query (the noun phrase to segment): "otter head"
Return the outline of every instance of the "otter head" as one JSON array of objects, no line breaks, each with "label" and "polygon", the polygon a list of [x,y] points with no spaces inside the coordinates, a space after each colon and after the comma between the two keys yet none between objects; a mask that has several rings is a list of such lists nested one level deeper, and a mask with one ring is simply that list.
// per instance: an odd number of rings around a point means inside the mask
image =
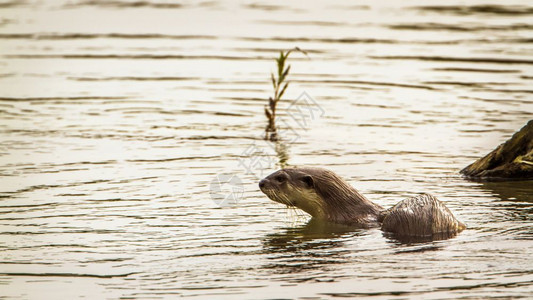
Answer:
[{"label": "otter head", "polygon": [[310,169],[306,168],[286,168],[277,171],[266,177],[259,182],[259,187],[263,193],[267,195],[272,200],[290,207],[298,207],[312,216],[320,219],[325,218],[324,206],[324,202],[322,198],[317,192],[315,188],[316,181]]},{"label": "otter head", "polygon": [[376,222],[377,217],[383,208],[372,202],[362,195],[354,188],[333,172],[322,168],[314,168],[307,167],[303,168],[287,168],[277,171],[263,179],[259,182],[259,186],[262,192],[266,194],[270,199],[288,206],[299,208],[311,215],[314,218],[337,223],[356,223],[365,224],[371,222]]}]

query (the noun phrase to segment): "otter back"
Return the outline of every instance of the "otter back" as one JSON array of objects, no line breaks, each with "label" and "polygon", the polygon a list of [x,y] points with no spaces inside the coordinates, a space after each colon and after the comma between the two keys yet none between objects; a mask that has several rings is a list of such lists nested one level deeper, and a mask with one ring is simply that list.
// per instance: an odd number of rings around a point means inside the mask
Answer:
[{"label": "otter back", "polygon": [[381,215],[382,225],[381,230],[403,236],[418,236],[422,237],[442,234],[453,235],[465,229],[465,225],[457,220],[446,206],[432,195],[427,194],[423,194],[418,196],[406,199],[401,201]]}]

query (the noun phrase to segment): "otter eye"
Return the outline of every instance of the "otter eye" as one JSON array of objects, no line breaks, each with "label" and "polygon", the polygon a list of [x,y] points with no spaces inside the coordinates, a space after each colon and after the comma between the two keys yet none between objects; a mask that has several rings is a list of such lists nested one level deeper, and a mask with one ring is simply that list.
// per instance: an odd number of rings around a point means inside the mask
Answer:
[{"label": "otter eye", "polygon": [[276,175],[275,180],[281,183],[285,181],[286,179],[285,177],[280,175],[281,176],[277,176]]},{"label": "otter eye", "polygon": [[308,175],[305,176],[301,178],[302,182],[304,182],[305,183],[307,187],[313,187],[314,185],[314,181],[312,177]]}]

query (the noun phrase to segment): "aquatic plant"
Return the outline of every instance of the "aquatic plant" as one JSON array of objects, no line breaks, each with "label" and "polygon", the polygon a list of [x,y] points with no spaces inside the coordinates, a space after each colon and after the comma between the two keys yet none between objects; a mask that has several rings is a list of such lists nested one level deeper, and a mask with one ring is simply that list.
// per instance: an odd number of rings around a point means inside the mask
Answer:
[{"label": "aquatic plant", "polygon": [[265,114],[267,118],[268,122],[265,132],[266,133],[265,138],[267,140],[274,141],[278,140],[277,130],[275,122],[276,116],[276,108],[277,104],[281,99],[287,88],[289,84],[287,77],[289,73],[291,66],[289,65],[285,66],[288,58],[291,52],[296,51],[303,53],[307,56],[306,52],[297,47],[296,47],[285,52],[281,51],[279,57],[275,59],[277,67],[277,78],[274,73],[271,73],[271,79],[274,91],[274,96],[269,98],[268,105],[265,105]]}]

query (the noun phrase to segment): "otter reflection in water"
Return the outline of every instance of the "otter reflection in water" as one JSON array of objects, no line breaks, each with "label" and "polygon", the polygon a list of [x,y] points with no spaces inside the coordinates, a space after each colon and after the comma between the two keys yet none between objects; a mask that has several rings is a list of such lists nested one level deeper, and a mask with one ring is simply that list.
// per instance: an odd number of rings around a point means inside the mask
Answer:
[{"label": "otter reflection in water", "polygon": [[304,168],[287,168],[277,171],[258,182],[261,191],[274,201],[293,207],[299,208],[311,215],[315,219],[333,223],[345,224],[367,228],[380,226],[383,231],[394,234],[397,238],[408,237],[433,237],[439,239],[452,237],[466,228],[462,222],[458,221],[444,204],[431,195],[424,194],[401,201],[390,209],[386,209],[370,201],[354,188],[333,172],[322,168]]}]

